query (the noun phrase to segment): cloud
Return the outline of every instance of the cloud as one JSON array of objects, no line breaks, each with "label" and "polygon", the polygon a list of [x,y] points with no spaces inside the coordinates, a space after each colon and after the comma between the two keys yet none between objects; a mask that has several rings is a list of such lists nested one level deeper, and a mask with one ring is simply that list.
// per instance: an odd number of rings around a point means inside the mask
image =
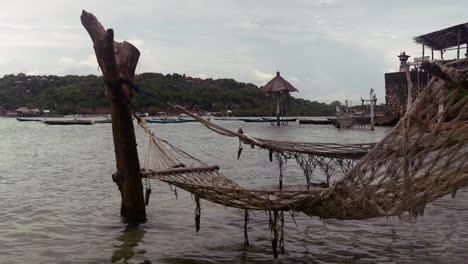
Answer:
[{"label": "cloud", "polygon": [[319,0],[319,4],[322,5],[326,5],[328,6],[337,4],[337,0]]},{"label": "cloud", "polygon": [[0,56],[0,65],[5,64],[7,64],[9,60],[6,58],[2,56]]},{"label": "cloud", "polygon": [[81,65],[92,67],[97,67],[98,64],[96,56],[94,54],[90,54],[86,59],[83,59],[78,62]]},{"label": "cloud", "polygon": [[144,40],[138,39],[130,39],[132,40],[127,40],[127,42],[128,42],[135,46],[136,48],[141,49],[144,43]]},{"label": "cloud", "polygon": [[197,77],[203,79],[207,79],[208,77],[208,75],[203,73],[198,73],[193,75],[195,76],[193,77]]},{"label": "cloud", "polygon": [[15,30],[29,30],[34,29],[34,27],[29,25],[17,24],[7,23],[3,23],[5,24],[0,24],[0,26],[6,27]]},{"label": "cloud", "polygon": [[254,69],[252,73],[255,80],[265,82],[271,80],[274,76],[273,74],[267,73],[262,72],[257,69]]},{"label": "cloud", "polygon": [[297,84],[301,82],[301,81],[298,77],[294,76],[289,76],[287,79],[294,84]]},{"label": "cloud", "polygon": [[99,74],[97,59],[93,53],[85,58],[81,59],[66,56],[62,56],[59,58],[54,70],[57,74],[61,75],[74,74]]}]

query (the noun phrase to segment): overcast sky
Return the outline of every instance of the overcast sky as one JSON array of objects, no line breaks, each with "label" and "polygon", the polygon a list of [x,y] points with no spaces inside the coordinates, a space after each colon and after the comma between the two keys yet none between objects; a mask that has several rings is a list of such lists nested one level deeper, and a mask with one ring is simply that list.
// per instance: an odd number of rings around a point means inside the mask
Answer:
[{"label": "overcast sky", "polygon": [[384,103],[384,73],[398,69],[399,60],[396,56],[403,50],[415,57],[421,56],[421,47],[413,43],[412,37],[462,23],[468,22],[468,6],[466,0],[426,1],[328,0],[253,0],[186,0],[180,1],[160,0],[40,0],[0,0],[0,75],[14,73],[67,75],[72,74],[100,74],[89,37],[79,20],[82,8],[94,14],[106,28],[114,28],[116,40],[128,40],[142,52],[136,73],[150,72],[177,73],[206,78],[232,78],[241,82],[249,82],[262,86],[273,77],[277,70],[299,90],[294,96],[322,102],[353,100],[353,105],[362,96],[368,97],[370,87],[375,89],[380,103]]}]

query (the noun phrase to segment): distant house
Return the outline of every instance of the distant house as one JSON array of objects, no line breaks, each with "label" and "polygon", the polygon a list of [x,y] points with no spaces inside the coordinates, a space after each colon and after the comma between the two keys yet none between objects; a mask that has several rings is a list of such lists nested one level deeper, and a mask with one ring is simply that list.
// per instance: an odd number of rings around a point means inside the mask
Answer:
[{"label": "distant house", "polygon": [[91,108],[81,108],[79,111],[82,113],[91,114],[97,112]]},{"label": "distant house", "polygon": [[37,108],[33,108],[35,109],[30,109],[30,113],[34,115],[41,115],[41,111]]},{"label": "distant house", "polygon": [[96,109],[96,111],[94,112],[101,114],[107,114],[111,113],[110,109],[107,107],[103,107]]},{"label": "distant house", "polygon": [[42,115],[42,112],[37,108],[29,109],[26,107],[20,107],[15,110],[17,116],[38,116]]},{"label": "distant house", "polygon": [[26,107],[20,107],[16,109],[15,112],[19,114],[29,114],[30,110]]}]

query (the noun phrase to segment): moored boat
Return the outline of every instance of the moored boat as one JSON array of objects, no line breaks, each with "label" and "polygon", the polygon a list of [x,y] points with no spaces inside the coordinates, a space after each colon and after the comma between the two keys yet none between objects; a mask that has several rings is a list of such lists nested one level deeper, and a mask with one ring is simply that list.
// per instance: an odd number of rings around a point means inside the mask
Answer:
[{"label": "moored boat", "polygon": [[333,123],[331,120],[299,120],[299,124],[308,124],[325,125],[329,125]]},{"label": "moored boat", "polygon": [[[263,118],[259,119],[238,119],[245,122],[276,122],[277,120],[278,119],[270,118]],[[297,119],[296,118],[292,118],[286,119],[287,118],[282,118],[281,117],[280,122],[296,122]]]},{"label": "moored boat", "polygon": [[42,121],[42,119],[32,118],[19,118],[18,116],[17,121],[25,122],[23,121],[36,121],[36,122],[38,121]]},{"label": "moored boat", "polygon": [[43,121],[45,124],[52,125],[91,125],[95,123],[93,120],[45,120]]},{"label": "moored boat", "polygon": [[112,123],[112,120],[110,119],[103,119],[99,120],[94,120],[94,123],[98,124],[107,123]]},{"label": "moored boat", "polygon": [[168,123],[180,123],[195,122],[196,120],[177,119],[146,119],[144,120],[148,123],[163,123],[161,124]]}]

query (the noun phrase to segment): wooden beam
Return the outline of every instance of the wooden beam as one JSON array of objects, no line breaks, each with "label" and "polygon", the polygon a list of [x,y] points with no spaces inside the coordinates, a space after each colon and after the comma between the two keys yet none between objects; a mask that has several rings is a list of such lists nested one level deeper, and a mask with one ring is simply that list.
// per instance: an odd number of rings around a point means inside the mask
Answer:
[{"label": "wooden beam", "polygon": [[140,223],[146,221],[146,215],[140,171],[135,135],[129,102],[131,98],[131,90],[129,86],[121,82],[121,78],[133,79],[140,54],[138,50],[131,44],[127,42],[122,43],[114,41],[114,33],[112,29],[105,30],[104,28],[94,15],[83,10],[81,17],[82,24],[89,34],[91,38],[99,66],[103,74],[103,78],[106,84],[106,96],[111,105],[112,129],[115,153],[117,172],[112,176],[118,187],[122,197],[121,208],[121,215],[124,222],[131,223]]},{"label": "wooden beam", "polygon": [[424,61],[425,50],[425,46],[423,42],[422,47],[422,61]]},{"label": "wooden beam", "polygon": [[462,28],[458,27],[457,45],[457,60],[460,59],[460,41],[461,33],[461,29]]},{"label": "wooden beam", "polygon": [[277,122],[277,126],[278,126],[282,125],[280,123],[280,102],[281,96],[279,92],[275,94],[276,106],[276,112]]}]

